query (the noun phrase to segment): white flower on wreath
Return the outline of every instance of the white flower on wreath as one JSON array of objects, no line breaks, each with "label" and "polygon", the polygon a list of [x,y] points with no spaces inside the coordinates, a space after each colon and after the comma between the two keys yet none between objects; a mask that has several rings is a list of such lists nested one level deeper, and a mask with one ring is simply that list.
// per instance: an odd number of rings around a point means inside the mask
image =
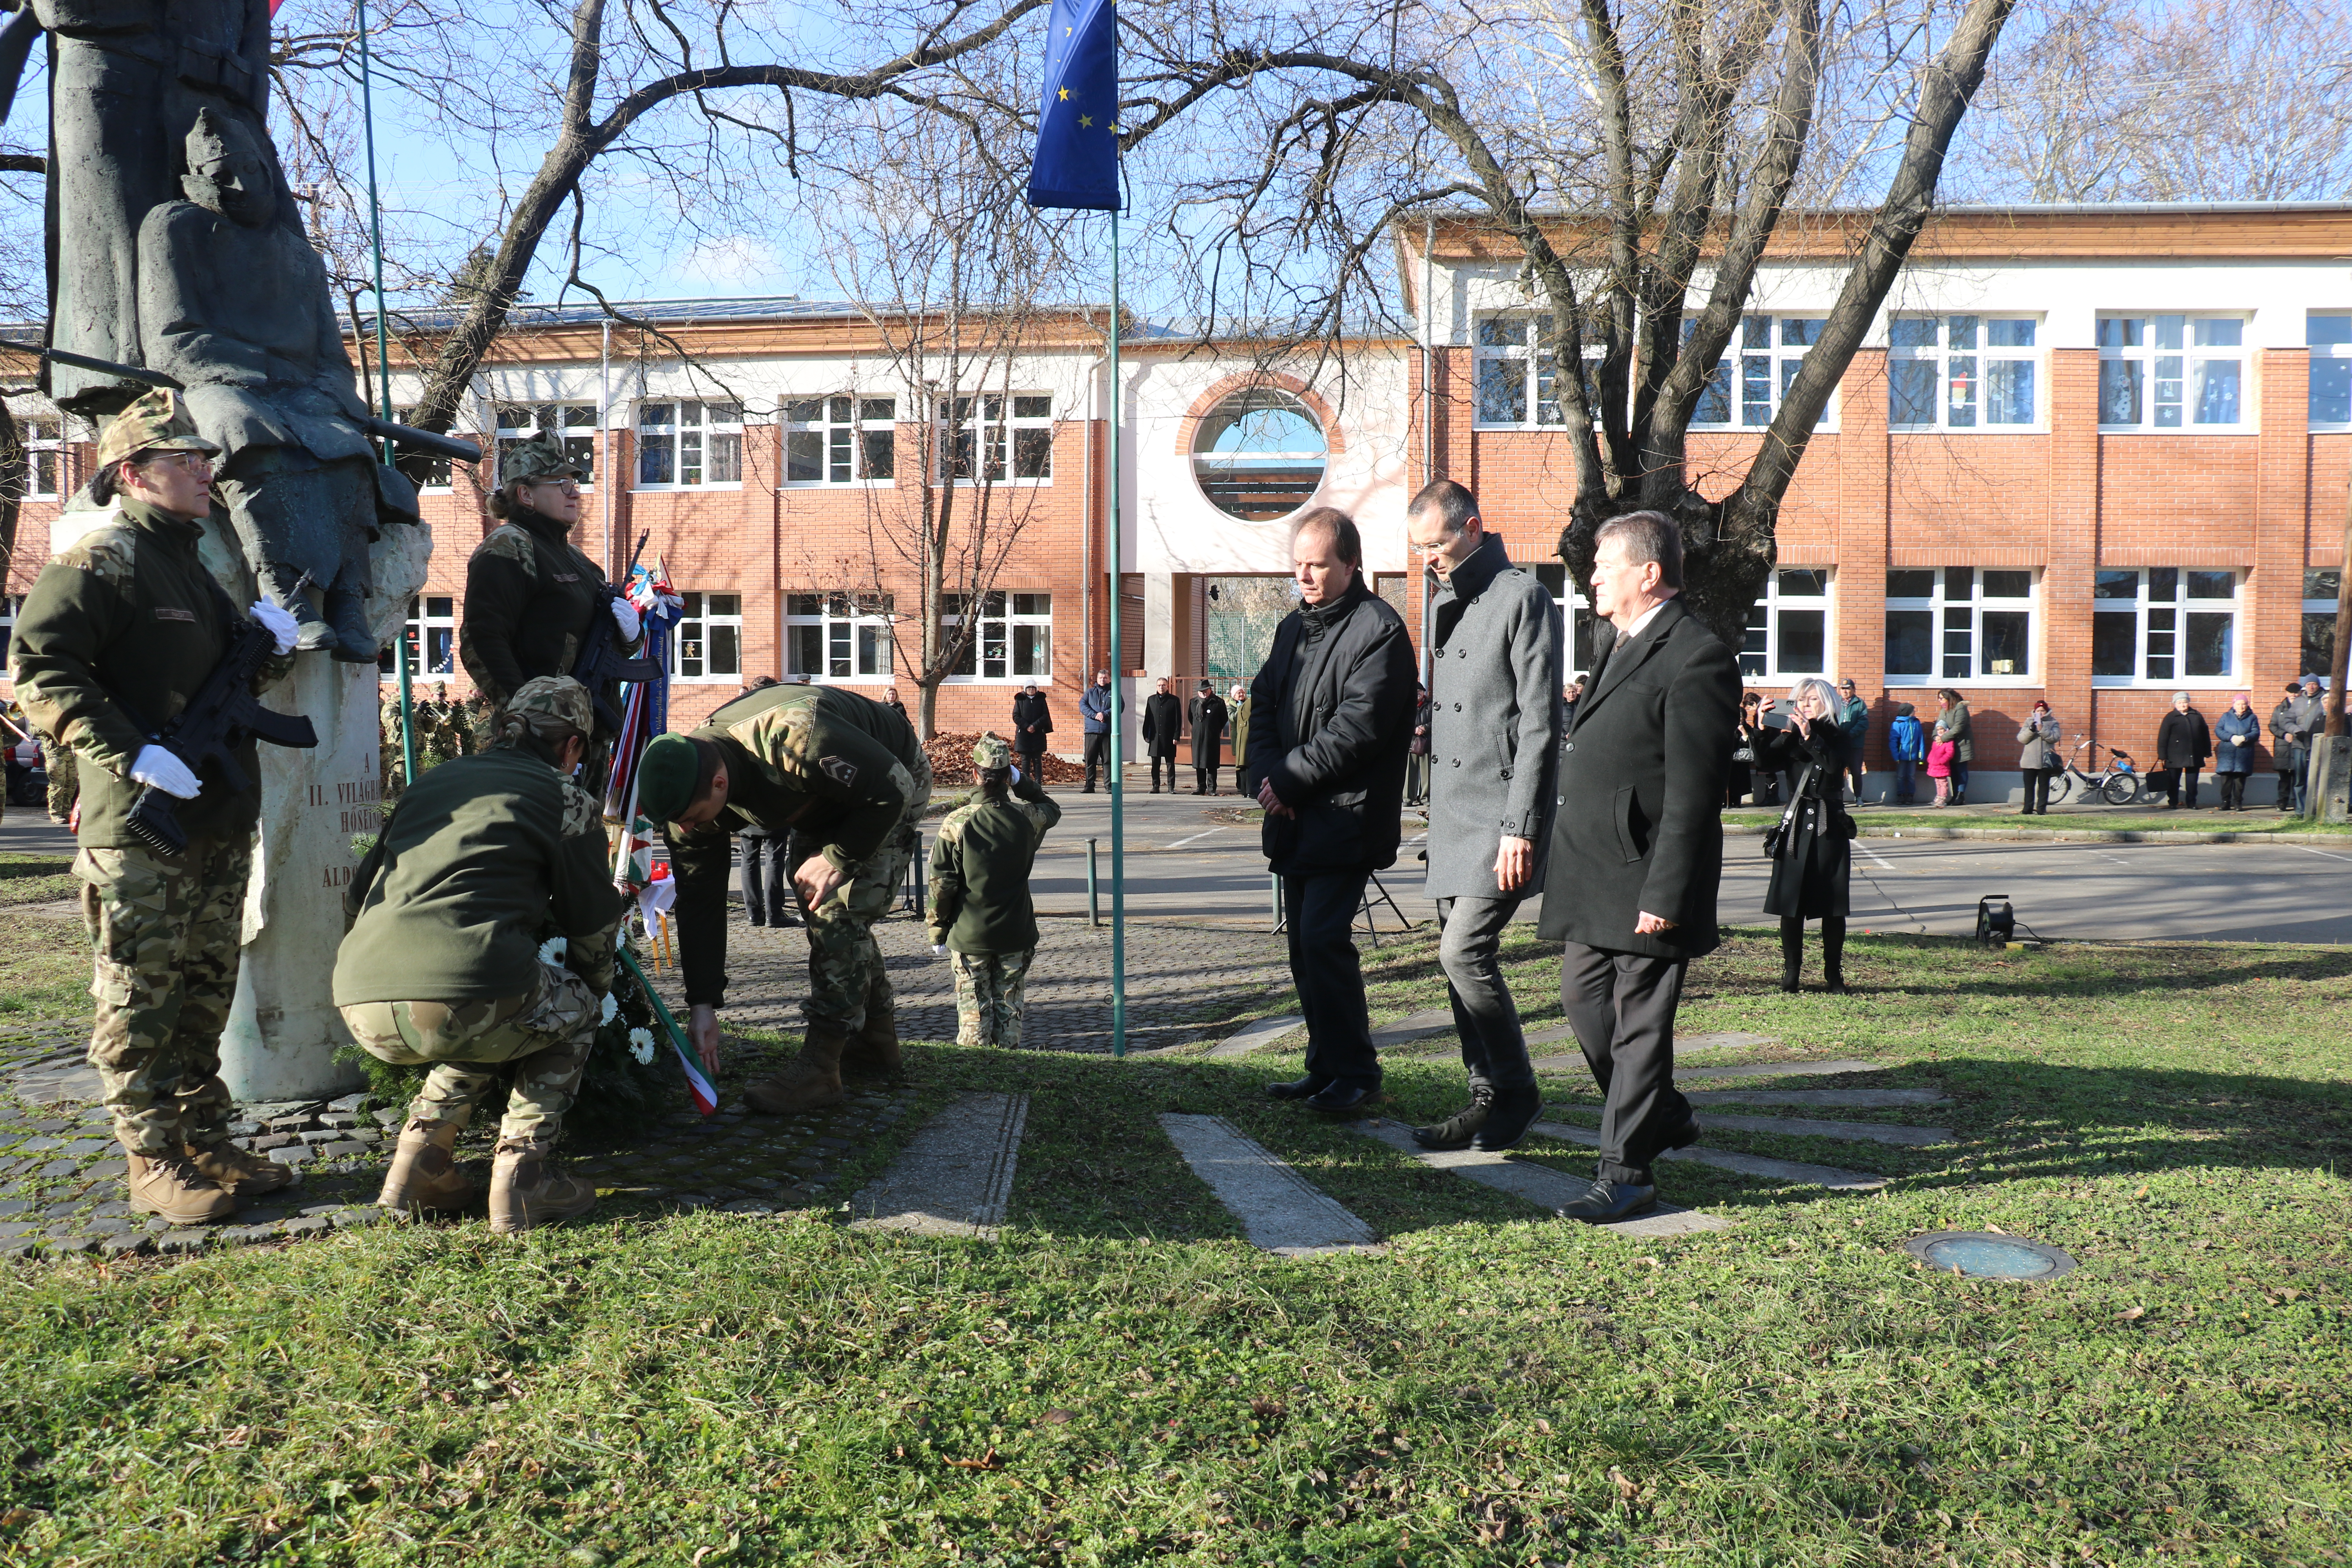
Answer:
[{"label": "white flower on wreath", "polygon": [[600,1026],[613,1021],[617,1015],[619,1008],[616,999],[609,990],[601,999]]},{"label": "white flower on wreath", "polygon": [[568,942],[564,937],[557,936],[549,939],[541,944],[538,955],[542,963],[553,964],[562,961],[568,953]]},{"label": "white flower on wreath", "polygon": [[641,1065],[649,1065],[654,1058],[656,1047],[653,1035],[648,1028],[641,1026],[631,1029],[629,1036],[629,1044],[632,1056]]}]

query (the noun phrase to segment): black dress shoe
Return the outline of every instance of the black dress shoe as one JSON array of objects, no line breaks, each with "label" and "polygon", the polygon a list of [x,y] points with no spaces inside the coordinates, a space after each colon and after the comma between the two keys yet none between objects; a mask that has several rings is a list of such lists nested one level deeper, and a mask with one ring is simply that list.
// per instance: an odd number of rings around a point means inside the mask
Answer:
[{"label": "black dress shoe", "polygon": [[1686,1148],[1696,1143],[1701,1135],[1700,1124],[1695,1117],[1685,1122],[1677,1131],[1668,1136],[1661,1146],[1665,1149],[1677,1150]]},{"label": "black dress shoe", "polygon": [[1443,1151],[1460,1150],[1470,1146],[1474,1138],[1487,1123],[1496,1091],[1487,1085],[1473,1086],[1470,1105],[1444,1121],[1413,1129],[1412,1135],[1417,1144],[1425,1149]]},{"label": "black dress shoe", "polygon": [[1655,1187],[1597,1180],[1584,1196],[1559,1210],[1559,1217],[1593,1224],[1612,1224],[1649,1212],[1656,1204]]},{"label": "black dress shoe", "polygon": [[1304,1102],[1308,1109],[1326,1113],[1340,1113],[1357,1110],[1370,1103],[1376,1093],[1376,1087],[1354,1080],[1336,1079],[1328,1083],[1319,1091],[1308,1097]]},{"label": "black dress shoe", "polygon": [[1334,1080],[1319,1075],[1309,1074],[1297,1079],[1268,1084],[1265,1088],[1266,1097],[1278,1100],[1297,1100],[1309,1099],[1324,1090]]},{"label": "black dress shoe", "polygon": [[1501,1086],[1492,1090],[1492,1102],[1484,1125],[1473,1139],[1473,1147],[1484,1152],[1499,1152],[1512,1148],[1521,1142],[1543,1108],[1540,1088],[1531,1084],[1518,1087]]}]

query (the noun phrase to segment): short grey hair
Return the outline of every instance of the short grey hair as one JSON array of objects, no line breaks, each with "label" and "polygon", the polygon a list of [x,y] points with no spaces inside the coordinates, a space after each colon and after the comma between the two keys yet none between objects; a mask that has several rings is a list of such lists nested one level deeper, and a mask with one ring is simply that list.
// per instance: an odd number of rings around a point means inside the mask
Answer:
[{"label": "short grey hair", "polygon": [[1661,511],[1643,510],[1622,514],[1606,521],[1594,534],[1595,554],[1611,541],[1622,541],[1629,563],[1635,564],[1656,563],[1661,569],[1661,587],[1679,591],[1683,585],[1683,546],[1678,523]]}]

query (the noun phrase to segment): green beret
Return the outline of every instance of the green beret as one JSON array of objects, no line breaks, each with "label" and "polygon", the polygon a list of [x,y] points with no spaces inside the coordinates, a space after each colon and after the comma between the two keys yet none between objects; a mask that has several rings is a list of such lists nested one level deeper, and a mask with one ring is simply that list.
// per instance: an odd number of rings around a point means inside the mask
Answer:
[{"label": "green beret", "polygon": [[639,811],[656,823],[673,822],[704,792],[715,770],[715,749],[707,749],[684,733],[667,733],[655,737],[643,753],[638,766],[637,796]]}]

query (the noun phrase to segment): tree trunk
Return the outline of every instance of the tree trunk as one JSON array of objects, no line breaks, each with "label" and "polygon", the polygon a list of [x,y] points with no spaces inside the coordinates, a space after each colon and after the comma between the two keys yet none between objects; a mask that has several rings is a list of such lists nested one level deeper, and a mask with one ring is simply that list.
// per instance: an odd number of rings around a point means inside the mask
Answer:
[{"label": "tree trunk", "polygon": [[[22,497],[26,487],[26,454],[15,417],[0,399],[0,585],[4,585],[15,555]],[[0,649],[0,660],[5,658],[5,649]]]}]

